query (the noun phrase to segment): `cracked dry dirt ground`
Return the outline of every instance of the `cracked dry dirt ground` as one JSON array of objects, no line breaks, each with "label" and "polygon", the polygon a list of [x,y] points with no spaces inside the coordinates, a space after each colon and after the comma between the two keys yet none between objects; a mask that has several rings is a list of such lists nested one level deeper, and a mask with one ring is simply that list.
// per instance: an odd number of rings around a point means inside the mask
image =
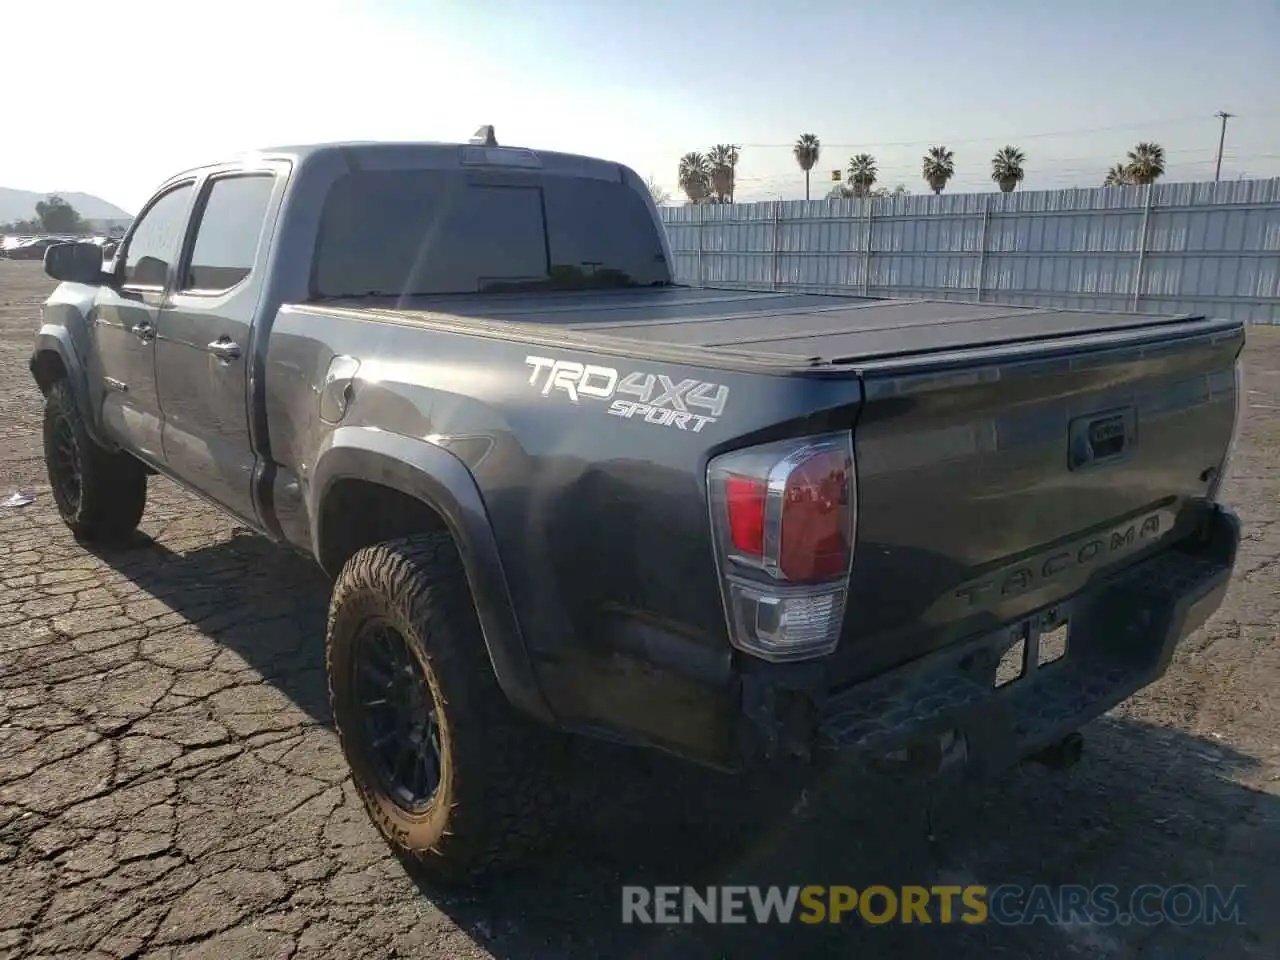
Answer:
[{"label": "cracked dry dirt ground", "polygon": [[[37,264],[0,263],[0,498],[21,487],[36,493],[30,507],[0,509],[0,956],[149,957],[740,957],[802,955],[1227,958],[1280,956],[1280,741],[1278,617],[1280,612],[1280,330],[1250,330],[1248,423],[1227,496],[1246,520],[1246,538],[1233,591],[1219,616],[1184,645],[1168,677],[1087,729],[1084,762],[1063,775],[1028,768],[963,797],[867,792],[833,778],[818,784],[806,815],[791,816],[793,796],[769,781],[729,781],[666,761],[587,747],[593,771],[583,782],[583,814],[559,835],[553,851],[491,890],[459,898],[416,886],[379,841],[350,789],[325,702],[321,645],[327,585],[307,563],[252,537],[167,482],[153,481],[142,543],[98,556],[75,544],[54,516],[39,455],[39,397],[25,369],[40,302],[51,287]],[[1245,926],[1113,928],[708,927],[660,932],[619,925],[619,884],[693,883],[1113,883],[1125,888],[1144,882],[1249,885]]]}]

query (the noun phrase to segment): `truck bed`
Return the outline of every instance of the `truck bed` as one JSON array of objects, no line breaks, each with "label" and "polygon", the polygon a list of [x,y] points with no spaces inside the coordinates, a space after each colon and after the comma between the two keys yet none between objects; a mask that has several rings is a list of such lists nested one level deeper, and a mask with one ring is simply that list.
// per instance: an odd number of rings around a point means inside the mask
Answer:
[{"label": "truck bed", "polygon": [[[512,322],[555,328],[570,334],[596,334],[654,345],[697,348],[727,355],[790,360],[802,366],[836,365],[1064,337],[1174,325],[1204,319],[1196,316],[1114,313],[920,299],[901,300],[847,296],[669,287],[607,291],[416,298],[403,302],[393,313],[443,319],[453,318],[497,324]],[[332,302],[325,306],[370,308],[367,301]]]},{"label": "truck bed", "polygon": [[[695,369],[730,367],[828,371],[861,378],[861,401],[853,422],[858,481],[857,558],[849,592],[850,616],[826,674],[833,687],[852,682],[1046,609],[1086,588],[1090,580],[1167,548],[1195,530],[1226,454],[1237,406],[1234,365],[1244,337],[1240,323],[1187,316],[1156,316],[952,302],[744,292],[674,287],[574,293],[511,294],[335,304],[336,309],[500,338],[581,347],[583,353],[637,357],[654,352]],[[716,443],[822,403],[813,389],[761,379],[754,389],[738,386],[741,418],[719,429]],[[618,541],[644,543],[635,553],[651,557],[670,547],[666,520],[631,527]],[[647,459],[659,463],[678,445],[657,440],[629,451],[627,474]],[[592,462],[600,437],[584,427],[569,434],[594,437],[573,462]],[[962,376],[936,377],[937,365],[962,369]],[[633,446],[651,434],[628,433]]]}]

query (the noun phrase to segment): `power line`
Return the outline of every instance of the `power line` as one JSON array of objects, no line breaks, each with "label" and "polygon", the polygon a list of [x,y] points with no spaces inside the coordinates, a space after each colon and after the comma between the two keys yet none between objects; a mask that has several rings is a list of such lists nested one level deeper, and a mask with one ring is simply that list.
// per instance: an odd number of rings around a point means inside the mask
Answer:
[{"label": "power line", "polygon": [[[1097,164],[1063,167],[1052,167],[1040,170],[1030,169],[1027,177],[1038,183],[1054,182],[1102,176],[1111,160],[1100,158]],[[773,185],[786,185],[798,182],[798,174],[776,173],[753,176],[738,176],[737,183],[740,188],[756,188]],[[920,179],[920,172],[916,167],[892,166],[878,169],[877,184],[889,184],[900,181],[911,182]],[[1207,166],[1216,162],[1210,158],[1196,160],[1182,160],[1169,166],[1166,178],[1171,174],[1176,176],[1179,171],[1203,171],[1207,174]],[[987,174],[972,170],[959,170],[950,182],[949,186],[967,183],[984,184],[990,179]],[[1224,157],[1236,165],[1280,158],[1280,155],[1266,155],[1232,156],[1228,154]]]},{"label": "power line", "polygon": [[[1091,189],[1102,185],[1102,179],[1097,170],[1074,175],[1028,177],[1022,188],[1027,191],[1076,189]],[[792,177],[740,183],[741,202],[752,202],[772,196],[796,192],[801,182]],[[966,179],[955,178],[946,187],[948,193],[978,193],[994,190],[992,181],[984,178]],[[898,185],[905,186],[912,194],[929,192],[917,175],[904,177],[881,177],[876,182],[877,187],[893,188]],[[1173,183],[1188,182],[1202,182],[1208,178],[1203,175],[1180,174],[1175,171],[1173,175],[1164,177],[1161,182]],[[1269,178],[1275,173],[1234,173],[1229,179]]]},{"label": "power line", "polygon": [[[1100,167],[1104,168],[1114,162],[1114,156],[1103,154],[1063,156],[1052,154],[1044,158],[1051,166],[1041,168],[1045,174],[1066,174],[1091,171]],[[1166,151],[1166,157],[1174,158],[1169,167],[1179,167],[1213,165],[1217,160],[1213,157],[1204,157],[1201,149],[1197,147]],[[912,176],[919,176],[919,165],[912,160],[876,164],[879,180],[899,172],[910,171]],[[1223,159],[1234,163],[1280,159],[1280,153],[1247,151],[1241,152],[1224,151]],[[779,172],[757,176],[738,176],[738,182],[743,183],[762,178],[786,178],[790,173]],[[986,165],[982,161],[957,166],[957,176],[972,175],[974,169]],[[1036,170],[1036,164],[1028,164],[1028,170]]]},{"label": "power line", "polygon": [[[1057,170],[1072,170],[1088,168],[1100,165],[1105,168],[1114,162],[1115,156],[1106,154],[1067,155],[1049,154],[1047,159],[1051,161]],[[1212,158],[1203,158],[1201,148],[1181,148],[1166,151],[1166,156],[1175,158],[1194,155],[1199,155],[1202,159],[1177,159],[1179,165],[1194,163],[1213,163]],[[906,161],[891,158],[887,164],[877,158],[877,168],[879,173],[883,174],[889,171],[907,169],[918,170],[917,160]],[[1247,155],[1226,155],[1234,160],[1240,159],[1267,158],[1269,154],[1252,153]],[[832,170],[837,163],[833,160]]]},{"label": "power line", "polygon": [[[1202,116],[1160,120],[1142,120],[1120,125],[1011,135],[1005,134],[961,138],[941,137],[920,140],[879,142],[876,147],[908,147],[929,146],[940,143],[953,144],[993,142],[999,140],[1023,141],[1033,139],[1127,131],[1163,126],[1184,125],[1203,122]],[[795,143],[747,143],[738,146],[754,149],[792,149]],[[867,149],[867,141],[859,143],[849,143],[821,142],[822,149]],[[1256,114],[1257,119],[1280,117],[1280,113]]]}]

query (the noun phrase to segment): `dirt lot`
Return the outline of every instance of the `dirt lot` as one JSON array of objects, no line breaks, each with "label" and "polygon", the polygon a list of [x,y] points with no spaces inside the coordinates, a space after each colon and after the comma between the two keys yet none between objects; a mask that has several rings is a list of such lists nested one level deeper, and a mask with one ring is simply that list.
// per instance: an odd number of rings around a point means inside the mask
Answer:
[{"label": "dirt lot", "polygon": [[[52,510],[39,451],[40,398],[25,369],[40,302],[51,289],[38,264],[0,262],[0,499],[22,487],[35,493],[33,505],[0,509],[0,957],[265,957],[856,956],[1232,958],[1280,957],[1280,645],[1280,330],[1253,329],[1248,350],[1250,415],[1227,497],[1243,513],[1247,535],[1234,588],[1218,618],[1184,645],[1168,678],[1087,729],[1085,760],[1066,774],[1028,768],[964,797],[878,791],[870,795],[829,778],[800,813],[766,784],[725,780],[668,762],[600,752],[581,815],[549,854],[487,893],[452,898],[415,885],[378,839],[352,793],[329,720],[320,653],[327,586],[308,564],[245,533],[167,482],[154,481],[144,530],[154,540],[121,552],[93,554],[74,544]],[[1246,922],[1239,926],[889,926],[636,928],[619,924],[621,883],[916,884],[922,883],[1247,884]]]}]

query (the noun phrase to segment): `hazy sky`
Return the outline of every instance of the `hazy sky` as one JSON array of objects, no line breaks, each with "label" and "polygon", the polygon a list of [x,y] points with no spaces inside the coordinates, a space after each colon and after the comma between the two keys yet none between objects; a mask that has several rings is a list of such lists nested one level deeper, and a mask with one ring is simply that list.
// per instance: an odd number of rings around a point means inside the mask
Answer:
[{"label": "hazy sky", "polygon": [[863,149],[878,157],[882,183],[920,190],[919,157],[930,143],[945,143],[956,152],[957,176],[948,190],[990,190],[989,157],[1003,143],[1016,143],[1028,154],[1026,189],[1097,185],[1107,167],[1141,138],[1166,146],[1170,180],[1212,179],[1220,108],[1240,115],[1229,123],[1223,177],[1280,175],[1280,0],[1077,0],[1020,5],[990,0],[916,0],[906,4],[788,0],[248,0],[61,0],[51,3],[0,0],[0,37],[6,88],[0,132],[0,185],[33,190],[83,190],[134,210],[166,175],[240,149],[288,143],[348,139],[464,140],[481,123],[493,123],[502,143],[594,153],[627,163],[674,190],[679,155],[720,142],[742,143],[739,200],[802,197],[804,184],[788,147],[801,132],[815,132],[825,144],[813,187],[818,197],[829,187],[829,171]]}]

